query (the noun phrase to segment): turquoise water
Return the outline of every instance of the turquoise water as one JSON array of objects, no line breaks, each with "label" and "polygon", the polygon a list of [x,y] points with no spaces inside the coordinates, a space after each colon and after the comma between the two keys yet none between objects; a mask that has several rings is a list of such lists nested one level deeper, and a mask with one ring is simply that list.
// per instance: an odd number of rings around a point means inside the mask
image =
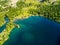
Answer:
[{"label": "turquoise water", "polygon": [[9,23],[9,20],[7,16],[4,18],[6,22],[3,26],[0,27],[0,34],[6,27],[7,23]]},{"label": "turquoise water", "polygon": [[32,16],[27,19],[22,19],[24,20],[17,19],[14,23],[21,25],[20,26],[19,30],[16,26],[14,29],[13,29],[10,35],[10,38],[2,45],[59,45],[60,39],[60,24],[57,23],[53,21],[47,19],[43,17],[33,16]]}]

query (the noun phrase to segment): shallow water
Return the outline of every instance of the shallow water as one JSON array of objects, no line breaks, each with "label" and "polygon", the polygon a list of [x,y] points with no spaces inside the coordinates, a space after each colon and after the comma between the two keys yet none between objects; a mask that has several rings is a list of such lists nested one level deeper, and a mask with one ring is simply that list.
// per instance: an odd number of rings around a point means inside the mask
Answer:
[{"label": "shallow water", "polygon": [[27,19],[21,20],[19,19],[15,21],[15,23],[20,25],[20,28],[19,29],[16,27],[13,29],[10,35],[10,38],[3,44],[6,45],[59,45],[60,39],[60,24],[57,23],[53,21],[47,19],[43,17],[33,16],[32,16]]},{"label": "shallow water", "polygon": [[4,18],[6,22],[3,26],[0,27],[0,34],[6,27],[7,23],[9,23],[9,20],[7,16]]}]

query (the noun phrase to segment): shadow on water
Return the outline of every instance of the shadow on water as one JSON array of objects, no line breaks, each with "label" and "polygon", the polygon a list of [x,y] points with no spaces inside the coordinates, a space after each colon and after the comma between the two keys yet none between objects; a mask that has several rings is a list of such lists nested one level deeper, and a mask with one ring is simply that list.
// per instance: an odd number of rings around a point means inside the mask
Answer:
[{"label": "shadow on water", "polygon": [[0,28],[0,33],[6,28],[6,24],[8,23],[6,23],[1,27]]},{"label": "shadow on water", "polygon": [[3,26],[0,27],[0,33],[5,29],[7,24],[9,21],[8,17],[6,15],[5,18],[4,18],[6,22]]},{"label": "shadow on water", "polygon": [[10,35],[10,38],[3,44],[6,45],[60,45],[58,44],[60,41],[60,24],[57,23],[53,21],[47,19],[43,17],[33,16],[31,17],[27,18],[29,19],[20,20],[16,20],[15,23],[20,25],[20,27],[22,28],[18,29],[15,27],[12,31]]}]

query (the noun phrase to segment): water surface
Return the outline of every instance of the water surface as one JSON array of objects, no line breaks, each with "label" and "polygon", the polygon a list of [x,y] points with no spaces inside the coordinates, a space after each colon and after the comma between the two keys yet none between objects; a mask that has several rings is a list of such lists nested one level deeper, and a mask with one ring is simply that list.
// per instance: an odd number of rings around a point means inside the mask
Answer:
[{"label": "water surface", "polygon": [[4,25],[0,27],[0,34],[6,27],[7,23],[9,23],[9,19],[6,15],[4,18],[6,22],[5,23]]},{"label": "water surface", "polygon": [[33,16],[32,16],[27,19],[19,20],[21,19],[19,19],[14,22],[15,23],[20,25],[20,28],[19,29],[16,27],[13,29],[10,35],[10,38],[3,44],[6,45],[59,45],[60,41],[60,24],[57,23],[51,20],[49,20],[43,17]]}]

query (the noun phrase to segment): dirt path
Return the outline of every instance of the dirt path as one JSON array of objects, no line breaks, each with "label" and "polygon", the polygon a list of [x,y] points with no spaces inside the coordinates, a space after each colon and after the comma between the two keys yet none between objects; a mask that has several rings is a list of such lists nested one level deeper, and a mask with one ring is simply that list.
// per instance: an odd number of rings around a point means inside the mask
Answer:
[{"label": "dirt path", "polygon": [[17,2],[19,1],[17,0],[10,0],[10,3],[9,4],[13,7],[15,7]]}]

